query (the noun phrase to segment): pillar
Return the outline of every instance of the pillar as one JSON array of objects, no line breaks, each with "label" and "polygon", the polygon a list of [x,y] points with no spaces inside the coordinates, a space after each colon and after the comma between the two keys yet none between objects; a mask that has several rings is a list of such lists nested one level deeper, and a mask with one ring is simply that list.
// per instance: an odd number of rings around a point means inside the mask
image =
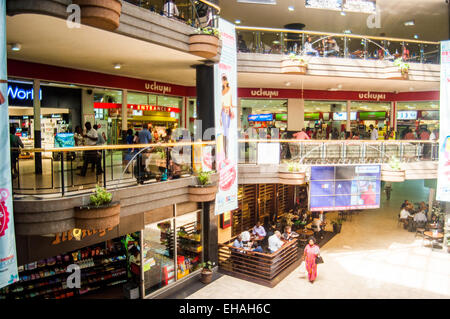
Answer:
[{"label": "pillar", "polygon": [[349,99],[346,104],[347,119],[346,122],[346,132],[350,132],[351,130],[351,102]]},{"label": "pillar", "polygon": [[214,65],[202,64],[200,65],[196,65],[196,79],[197,101],[197,119],[201,121],[201,125],[197,124],[197,128],[195,133],[195,139],[204,138],[210,140],[213,138],[210,136],[204,136],[205,131],[209,128],[215,128],[215,113],[214,109],[215,105],[214,96]]},{"label": "pillar", "polygon": [[[33,80],[33,106],[34,128],[34,148],[42,148],[41,137],[41,114],[40,107],[41,109],[40,90],[40,80]],[[42,174],[42,153],[35,153],[35,174],[40,175]]]},{"label": "pillar", "polygon": [[429,193],[428,204],[429,209],[428,211],[428,215],[427,217],[430,221],[431,217],[431,212],[433,204],[436,194],[436,189],[434,188],[429,188]]},{"label": "pillar", "polygon": [[390,127],[394,129],[394,131],[397,131],[397,113],[397,103],[394,101],[391,102],[390,115]]},{"label": "pillar", "polygon": [[125,144],[126,142],[126,136],[128,128],[128,117],[127,98],[127,90],[125,89],[123,90],[122,91],[122,97],[121,114],[122,122],[121,126],[122,138],[122,143]]},{"label": "pillar", "polygon": [[203,220],[203,233],[204,255],[204,262],[210,261],[218,264],[218,219],[215,213],[215,202],[206,202],[202,204]]},{"label": "pillar", "polygon": [[300,131],[303,127],[304,129],[304,99],[288,99],[288,123],[287,127],[288,131]]}]

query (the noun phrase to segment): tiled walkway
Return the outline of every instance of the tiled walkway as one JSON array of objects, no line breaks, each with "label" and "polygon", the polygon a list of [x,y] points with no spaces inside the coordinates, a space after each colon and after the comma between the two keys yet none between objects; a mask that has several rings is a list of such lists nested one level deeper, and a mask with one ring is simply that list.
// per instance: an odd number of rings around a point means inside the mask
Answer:
[{"label": "tiled walkway", "polygon": [[400,203],[406,198],[414,203],[423,200],[427,203],[428,189],[423,187],[423,181],[410,181],[394,185],[390,203],[385,201],[384,193],[382,197],[382,209],[365,211],[351,221],[344,222],[341,233],[336,236],[323,247],[322,254],[325,263],[318,266],[318,280],[311,285],[298,268],[275,287],[269,288],[227,276],[223,276],[211,284],[193,294],[188,298],[237,298],[345,298],[450,298],[450,254],[424,247],[420,238],[415,239],[414,233],[408,232],[396,224]]}]

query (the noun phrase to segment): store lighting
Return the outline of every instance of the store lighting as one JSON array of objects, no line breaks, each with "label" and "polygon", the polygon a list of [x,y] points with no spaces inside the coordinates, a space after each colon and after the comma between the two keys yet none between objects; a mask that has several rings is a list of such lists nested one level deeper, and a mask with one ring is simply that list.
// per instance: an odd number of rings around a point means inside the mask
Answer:
[{"label": "store lighting", "polygon": [[346,16],[346,12],[342,10],[341,13],[340,11],[341,16]]},{"label": "store lighting", "polygon": [[11,43],[11,50],[14,51],[20,51],[21,49],[21,44],[17,43],[13,43],[12,45]]},{"label": "store lighting", "polygon": [[236,21],[235,19],[235,24],[240,24],[241,22],[241,20],[237,19]]},{"label": "store lighting", "polygon": [[419,39],[419,35],[417,34],[415,34],[414,37],[414,39]]},{"label": "store lighting", "polygon": [[121,69],[122,65],[118,63],[114,64],[114,69]]},{"label": "store lighting", "polygon": [[289,6],[288,9],[290,11],[294,11],[294,6]]},{"label": "store lighting", "polygon": [[350,30],[344,30],[344,32],[342,33],[346,34],[350,34],[353,32]]},{"label": "store lighting", "polygon": [[404,22],[404,25],[407,26],[414,26],[415,25],[415,21],[413,20],[408,21]]}]

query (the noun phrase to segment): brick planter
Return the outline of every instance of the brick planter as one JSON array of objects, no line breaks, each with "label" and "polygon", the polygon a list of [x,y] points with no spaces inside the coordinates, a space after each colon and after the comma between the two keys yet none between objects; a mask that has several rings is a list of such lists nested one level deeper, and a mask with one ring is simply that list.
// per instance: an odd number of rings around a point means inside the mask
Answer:
[{"label": "brick planter", "polygon": [[207,186],[200,185],[196,185],[194,186],[189,186],[189,200],[193,202],[207,202],[214,201],[216,197],[216,194],[218,189],[217,185],[205,185]]},{"label": "brick planter", "polygon": [[81,22],[84,24],[96,27],[102,29],[110,31],[117,29],[120,23],[120,18],[122,6],[120,0],[72,0],[73,4],[79,5],[81,9]]},{"label": "brick planter", "polygon": [[109,205],[102,206],[98,207],[92,206],[84,206],[75,208],[75,227],[77,228],[89,230],[97,230],[112,227],[119,225],[120,219],[120,202],[114,202]]},{"label": "brick planter", "polygon": [[199,34],[194,34],[189,36],[189,52],[194,55],[208,59],[212,59],[221,53],[221,48],[219,44],[219,39],[213,35]]},{"label": "brick planter", "polygon": [[307,70],[307,65],[303,62],[296,60],[288,59],[284,59],[281,63],[281,73],[286,74],[291,74],[302,75],[306,74]]}]

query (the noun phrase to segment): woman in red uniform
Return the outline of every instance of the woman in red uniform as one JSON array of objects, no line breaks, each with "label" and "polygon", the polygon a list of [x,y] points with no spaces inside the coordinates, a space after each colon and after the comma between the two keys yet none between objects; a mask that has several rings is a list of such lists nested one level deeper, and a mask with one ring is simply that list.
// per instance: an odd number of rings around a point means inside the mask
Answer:
[{"label": "woman in red uniform", "polygon": [[303,255],[305,262],[306,269],[308,273],[308,279],[312,284],[315,280],[317,276],[317,270],[316,257],[320,254],[320,250],[318,245],[316,245],[315,240],[312,236],[309,240],[309,242],[306,246],[304,250],[304,255]]}]

